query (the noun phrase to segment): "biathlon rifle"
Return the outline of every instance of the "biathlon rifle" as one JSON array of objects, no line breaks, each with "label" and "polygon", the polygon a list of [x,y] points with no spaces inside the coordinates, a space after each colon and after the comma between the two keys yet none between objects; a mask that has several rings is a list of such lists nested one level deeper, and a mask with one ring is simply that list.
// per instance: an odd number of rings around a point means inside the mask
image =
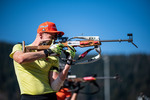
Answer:
[{"label": "biathlon rifle", "polygon": [[[80,92],[78,93],[87,94],[95,94],[99,92],[100,91],[100,87],[97,83],[96,80],[112,79],[114,79],[120,81],[121,81],[119,76],[117,73],[115,76],[107,77],[96,77],[96,75],[92,76],[88,76],[79,78],[76,78],[76,75],[69,75],[67,79],[66,77],[66,81],[71,82],[71,83],[80,84],[82,81],[84,84],[85,82],[92,83],[96,88],[96,90],[95,91],[84,93],[86,92]],[[79,88],[78,85],[77,86],[77,87],[73,89],[69,90],[70,91],[75,91],[80,90],[86,86],[82,86],[82,87],[79,85]]]},{"label": "biathlon rifle", "polygon": [[[68,37],[58,37],[58,40],[61,40],[57,42],[58,41],[54,41],[54,43],[52,44],[60,43],[64,45],[64,47],[68,47],[69,50],[69,45],[73,46],[74,47],[81,47],[81,48],[85,47],[89,47],[93,46],[94,48],[89,49],[80,55],[79,55],[78,59],[74,60],[74,65],[81,64],[86,64],[94,62],[100,59],[101,55],[101,51],[100,46],[102,43],[103,42],[127,42],[131,43],[137,48],[138,48],[133,42],[133,35],[131,34],[127,34],[128,37],[129,35],[129,39],[125,39],[111,40],[100,40],[99,36],[79,36],[68,39]],[[23,52],[29,52],[33,50],[44,50],[49,48],[51,46],[49,45],[32,46],[25,46],[25,41],[22,42]],[[84,58],[88,53],[89,52],[92,50],[93,50],[95,49],[98,54],[98,55],[95,56],[90,59],[80,62],[76,62],[79,60]],[[65,61],[67,59],[63,58],[61,59]],[[73,42],[73,39],[80,39],[78,40],[74,40]]]},{"label": "biathlon rifle", "polygon": [[81,82],[86,82],[98,80],[111,79],[120,80],[120,78],[118,74],[114,75],[116,76],[106,77],[100,77],[88,76],[80,78],[76,78],[76,77],[77,76],[73,75],[68,76],[68,78],[66,80],[70,82],[76,82],[74,83]]}]

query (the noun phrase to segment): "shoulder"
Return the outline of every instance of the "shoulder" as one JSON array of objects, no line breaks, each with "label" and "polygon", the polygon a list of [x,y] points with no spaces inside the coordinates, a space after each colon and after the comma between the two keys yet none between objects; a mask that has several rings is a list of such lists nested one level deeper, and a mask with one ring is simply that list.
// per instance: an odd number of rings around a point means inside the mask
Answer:
[{"label": "shoulder", "polygon": [[13,49],[21,48],[22,50],[22,44],[15,44],[13,47]]},{"label": "shoulder", "polygon": [[11,54],[9,55],[12,59],[14,53],[17,51],[21,51],[22,49],[22,45],[20,44],[15,44],[13,47]]}]

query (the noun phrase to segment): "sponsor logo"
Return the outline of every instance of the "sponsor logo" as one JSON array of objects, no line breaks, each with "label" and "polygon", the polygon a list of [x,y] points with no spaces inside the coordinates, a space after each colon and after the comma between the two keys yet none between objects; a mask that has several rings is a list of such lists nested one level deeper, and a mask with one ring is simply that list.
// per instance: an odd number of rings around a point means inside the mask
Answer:
[{"label": "sponsor logo", "polygon": [[80,45],[80,41],[68,41],[68,43],[67,41],[68,45],[73,45],[77,46]]},{"label": "sponsor logo", "polygon": [[43,31],[45,31],[44,27],[42,30]]},{"label": "sponsor logo", "polygon": [[46,27],[48,27],[48,25],[44,26],[40,26],[41,28]]}]

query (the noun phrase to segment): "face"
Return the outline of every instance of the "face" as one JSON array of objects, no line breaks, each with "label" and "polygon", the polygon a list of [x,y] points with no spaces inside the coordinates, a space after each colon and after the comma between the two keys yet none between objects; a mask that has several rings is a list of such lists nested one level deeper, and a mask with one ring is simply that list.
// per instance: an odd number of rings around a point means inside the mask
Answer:
[{"label": "face", "polygon": [[42,33],[42,40],[52,40],[56,38],[56,34],[54,33]]},{"label": "face", "polygon": [[47,44],[51,44],[52,40],[56,39],[56,34],[54,33],[42,33],[41,35],[40,33],[41,42],[40,40],[40,45],[44,43],[45,44],[46,43]]}]

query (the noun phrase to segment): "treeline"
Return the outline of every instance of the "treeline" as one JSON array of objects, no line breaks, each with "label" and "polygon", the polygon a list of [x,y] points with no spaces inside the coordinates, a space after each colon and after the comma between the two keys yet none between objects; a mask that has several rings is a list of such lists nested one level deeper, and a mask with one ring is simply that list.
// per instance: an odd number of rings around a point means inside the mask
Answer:
[{"label": "treeline", "polygon": [[[135,54],[131,55],[109,55],[110,71],[110,76],[113,76],[117,74],[120,76],[120,80],[110,80],[110,99],[113,100],[136,100],[137,96],[142,92],[149,97],[150,97],[150,55],[140,54]],[[13,62],[11,58],[9,58],[9,53],[10,55],[13,45],[13,44],[2,42],[0,42],[0,93],[0,100],[19,100],[20,96],[19,95],[19,90],[18,85],[15,74],[13,64]],[[97,75],[95,76],[100,77],[104,76],[104,63],[103,59],[100,59],[100,60],[94,63],[84,65],[72,66],[71,70],[71,74],[75,75],[78,77],[82,77],[92,75]],[[91,82],[85,83],[81,83],[82,86],[85,86],[85,88],[81,90],[78,96],[78,100],[104,100],[104,80],[96,80],[96,83],[100,86],[100,90],[98,93],[90,95],[90,93],[97,91],[97,87],[92,83]]]},{"label": "treeline", "polygon": [[11,52],[13,45],[14,44],[10,44],[5,42],[0,42],[0,56],[1,54],[0,59],[0,100],[19,100],[18,92],[19,93],[18,85],[15,74],[13,65],[13,61],[12,60],[9,56],[9,55]]}]

